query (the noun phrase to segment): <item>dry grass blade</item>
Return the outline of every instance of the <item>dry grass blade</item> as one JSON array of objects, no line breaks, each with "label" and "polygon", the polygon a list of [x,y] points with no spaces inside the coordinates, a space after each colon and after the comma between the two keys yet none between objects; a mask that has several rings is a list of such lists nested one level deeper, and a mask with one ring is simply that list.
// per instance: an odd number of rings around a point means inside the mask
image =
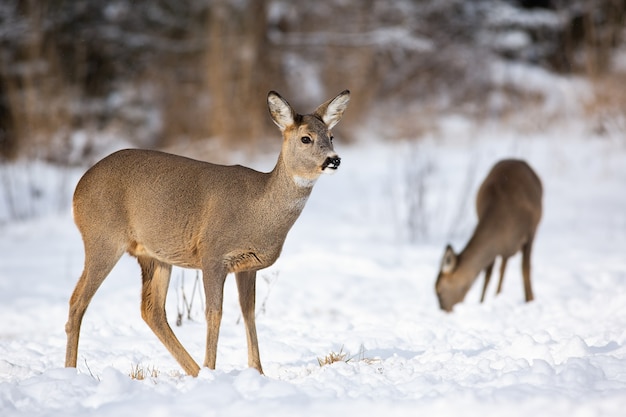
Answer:
[{"label": "dry grass blade", "polygon": [[355,360],[355,358],[357,362],[364,362],[367,364],[371,364],[379,361],[378,359],[365,357],[365,347],[361,344],[359,351],[356,355],[350,356],[348,352],[344,352],[344,346],[342,346],[339,352],[332,352],[323,358],[318,358],[318,363],[321,367],[326,365],[330,365],[337,362],[343,362],[347,363]]},{"label": "dry grass blade", "polygon": [[132,379],[139,380],[143,380],[147,378],[147,377],[152,378],[156,378],[159,376],[159,372],[156,368],[147,366],[145,369],[142,365],[137,364],[135,365],[131,365],[131,371],[129,375]]},{"label": "dry grass blade", "polygon": [[318,362],[320,367],[332,364],[336,362],[348,362],[351,358],[346,359],[348,355],[346,352],[343,352],[343,345],[339,352],[332,352],[323,358],[318,358]]}]

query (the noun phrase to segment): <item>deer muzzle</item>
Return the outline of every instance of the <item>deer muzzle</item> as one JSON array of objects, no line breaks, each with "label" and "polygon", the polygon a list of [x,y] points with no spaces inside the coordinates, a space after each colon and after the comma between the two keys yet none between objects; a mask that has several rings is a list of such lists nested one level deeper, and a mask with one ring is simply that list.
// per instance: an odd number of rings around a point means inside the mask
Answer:
[{"label": "deer muzzle", "polygon": [[326,158],[326,159],[322,165],[322,171],[324,171],[328,168],[334,170],[335,170],[339,167],[341,160],[338,156],[334,155],[336,156]]}]

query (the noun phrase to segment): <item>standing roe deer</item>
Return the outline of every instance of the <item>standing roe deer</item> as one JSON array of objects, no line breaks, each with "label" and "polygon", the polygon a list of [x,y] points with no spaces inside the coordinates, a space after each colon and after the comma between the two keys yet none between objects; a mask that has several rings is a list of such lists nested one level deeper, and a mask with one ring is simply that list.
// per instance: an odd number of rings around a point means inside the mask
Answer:
[{"label": "standing roe deer", "polygon": [[207,333],[204,366],[215,369],[219,328],[221,320],[224,283],[228,273],[235,273],[247,337],[248,365],[262,373],[255,323],[255,287],[256,271],[272,265],[278,257],[288,232],[300,214],[319,175],[337,170],[341,160],[333,149],[331,130],[340,120],[350,98],[350,91],[346,90],[316,109],[313,114],[299,115],[277,92],[269,92],[267,100],[272,119],[282,132],[283,145],[275,167],[270,173],[262,173],[243,166],[222,166],[161,152],[145,150],[123,150],[109,155],[87,171],[77,185],[73,200],[73,217],[84,241],[85,255],[84,270],[71,297],[67,325],[66,367],[76,367],[80,325],[87,306],[97,290],[124,252],[137,257],[142,273],[141,317],[189,375],[197,376],[200,368],[181,344],[167,323],[165,305],[172,265],[202,270],[206,304]]},{"label": "standing roe deer", "polygon": [[522,270],[526,303],[533,300],[530,275],[532,245],[536,230],[542,214],[542,185],[540,179],[527,163],[521,160],[507,159],[496,163],[482,184],[477,194],[476,205],[479,221],[471,238],[461,253],[457,255],[449,244],[446,248],[435,287],[441,309],[450,312],[455,304],[462,301],[481,270],[485,269],[485,279],[481,299],[483,303],[496,256],[501,256],[500,276],[496,294],[501,292],[503,278],[508,258],[517,252],[522,251]]}]

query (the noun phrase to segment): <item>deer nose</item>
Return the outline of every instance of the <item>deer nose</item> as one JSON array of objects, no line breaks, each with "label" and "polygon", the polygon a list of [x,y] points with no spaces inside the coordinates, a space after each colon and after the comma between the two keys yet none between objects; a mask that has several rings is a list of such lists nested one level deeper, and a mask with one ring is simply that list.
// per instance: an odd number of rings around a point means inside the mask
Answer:
[{"label": "deer nose", "polygon": [[337,169],[339,167],[341,160],[338,156],[335,156],[331,157],[327,157],[325,161],[322,166],[322,170],[324,170],[327,168],[333,169]]}]

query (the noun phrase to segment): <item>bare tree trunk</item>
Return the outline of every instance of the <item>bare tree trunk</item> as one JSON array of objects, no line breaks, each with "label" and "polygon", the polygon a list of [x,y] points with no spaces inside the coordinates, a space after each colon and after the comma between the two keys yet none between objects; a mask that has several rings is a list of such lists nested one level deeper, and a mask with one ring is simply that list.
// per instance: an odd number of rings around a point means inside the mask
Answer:
[{"label": "bare tree trunk", "polygon": [[252,0],[235,4],[227,0],[217,0],[209,16],[206,71],[207,83],[210,100],[209,132],[229,142],[255,140],[264,129],[266,116],[265,87],[268,69],[267,65],[266,18],[266,0]]}]

